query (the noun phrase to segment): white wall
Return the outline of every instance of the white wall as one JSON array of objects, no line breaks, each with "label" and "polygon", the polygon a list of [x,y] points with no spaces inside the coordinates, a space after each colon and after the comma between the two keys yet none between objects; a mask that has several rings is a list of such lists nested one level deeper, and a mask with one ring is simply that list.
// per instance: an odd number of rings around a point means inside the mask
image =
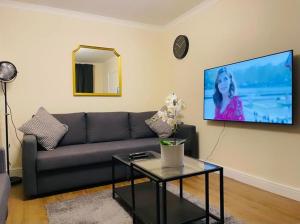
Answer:
[{"label": "white wall", "polygon": [[[185,113],[185,122],[196,124],[200,137],[200,154],[202,159],[207,158],[216,143],[223,126],[223,122],[209,122],[203,120],[203,70],[209,68],[281,51],[293,49],[296,56],[296,77],[299,77],[300,25],[300,1],[296,0],[219,0],[212,4],[191,14],[180,21],[168,27],[165,36],[169,51],[168,57],[170,72],[175,81],[175,89],[178,94],[185,99],[187,106]],[[300,165],[299,161],[300,155],[300,134],[298,93],[299,79],[298,80],[295,85],[296,93],[295,107],[296,125],[291,126],[233,123],[226,122],[226,128],[216,149],[210,160],[223,166],[277,183],[300,188]],[[173,42],[178,34],[184,34],[188,36],[190,41],[190,49],[186,58],[180,61],[174,58],[171,51]]]},{"label": "white wall", "polygon": [[105,82],[104,78],[105,74],[104,69],[104,63],[93,63],[94,67],[94,92],[97,93],[101,93],[105,92],[104,87],[105,89]]},{"label": "white wall", "polygon": [[106,90],[104,91],[109,92],[117,93],[117,92],[119,85],[118,72],[117,67],[118,63],[118,59],[117,57],[113,57],[105,61],[105,72],[104,74],[106,79],[104,80]]}]

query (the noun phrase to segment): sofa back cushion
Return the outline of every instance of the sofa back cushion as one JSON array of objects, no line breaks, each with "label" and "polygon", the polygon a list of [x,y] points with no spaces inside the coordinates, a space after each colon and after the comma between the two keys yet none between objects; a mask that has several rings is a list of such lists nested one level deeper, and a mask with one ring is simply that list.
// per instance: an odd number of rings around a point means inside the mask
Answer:
[{"label": "sofa back cushion", "polygon": [[128,120],[128,112],[95,112],[86,114],[87,122],[87,140],[89,143],[100,142],[129,139],[130,137],[129,127]]},{"label": "sofa back cushion", "polygon": [[86,122],[85,113],[81,112],[81,113],[58,114],[53,114],[54,117],[62,123],[66,124],[69,127],[68,131],[58,144],[58,146],[72,145],[77,144],[82,144],[86,143]]},{"label": "sofa back cushion", "polygon": [[149,119],[157,112],[155,111],[151,111],[149,112],[130,113],[129,114],[129,120],[131,135],[131,137],[136,139],[139,138],[144,138],[157,137],[157,134],[151,130],[147,124],[146,125],[145,120]]}]

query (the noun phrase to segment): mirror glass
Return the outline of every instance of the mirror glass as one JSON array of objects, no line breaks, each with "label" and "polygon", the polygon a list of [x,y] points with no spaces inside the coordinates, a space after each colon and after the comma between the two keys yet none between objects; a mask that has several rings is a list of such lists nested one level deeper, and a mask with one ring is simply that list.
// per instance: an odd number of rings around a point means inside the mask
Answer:
[{"label": "mirror glass", "polygon": [[97,47],[90,46],[80,45],[77,49],[73,51],[73,94],[80,96],[121,96],[121,61],[120,56],[115,49],[111,48]]}]

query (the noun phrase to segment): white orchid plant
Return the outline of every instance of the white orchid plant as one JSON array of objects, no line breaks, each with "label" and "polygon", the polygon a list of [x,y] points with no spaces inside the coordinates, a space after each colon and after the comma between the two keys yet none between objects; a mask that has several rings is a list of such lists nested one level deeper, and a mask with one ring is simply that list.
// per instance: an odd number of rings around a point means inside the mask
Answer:
[{"label": "white orchid plant", "polygon": [[182,122],[181,120],[183,116],[182,115],[182,110],[185,109],[185,104],[183,100],[177,97],[176,93],[172,93],[167,96],[165,103],[166,110],[162,110],[158,112],[158,117],[159,117],[165,122],[169,125],[170,125],[172,129],[172,133],[174,137],[173,139],[164,139],[159,142],[163,145],[177,145],[182,144],[186,141],[184,140],[179,140],[179,142],[176,138],[176,132],[178,131],[179,127],[179,126]]}]

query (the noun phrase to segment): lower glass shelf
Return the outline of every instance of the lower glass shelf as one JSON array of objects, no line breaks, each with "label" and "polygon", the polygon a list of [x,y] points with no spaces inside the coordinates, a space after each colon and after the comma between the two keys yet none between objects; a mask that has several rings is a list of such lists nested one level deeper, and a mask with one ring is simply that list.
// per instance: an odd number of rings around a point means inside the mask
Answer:
[{"label": "lower glass shelf", "polygon": [[[167,190],[166,202],[167,208],[167,223],[171,224],[194,223],[199,223],[195,220],[200,220],[206,217],[205,210],[199,207],[191,202],[172,193]],[[157,223],[156,208],[156,186],[154,182],[144,182],[146,183],[135,184],[135,196],[136,212],[136,216],[140,222],[145,223]],[[131,189],[131,185],[115,189],[116,198],[125,208],[130,214],[131,210],[132,202]],[[160,214],[162,214],[162,189],[160,186]]]}]

